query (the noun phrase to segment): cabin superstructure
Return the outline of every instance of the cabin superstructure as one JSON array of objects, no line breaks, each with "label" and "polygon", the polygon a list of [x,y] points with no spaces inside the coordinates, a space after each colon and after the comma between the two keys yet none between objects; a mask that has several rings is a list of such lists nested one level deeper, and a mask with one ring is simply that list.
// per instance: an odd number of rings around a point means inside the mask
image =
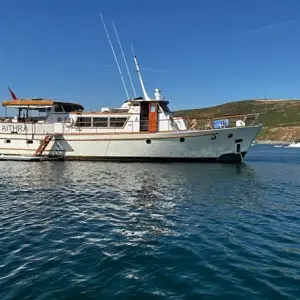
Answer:
[{"label": "cabin superstructure", "polygon": [[169,101],[157,99],[151,100],[145,100],[141,98],[126,100],[120,108],[103,108],[98,112],[84,112],[70,113],[70,123],[68,124],[69,128],[73,128],[85,132],[91,131],[100,132],[98,131],[107,132],[147,132],[152,133],[179,130],[186,130],[187,128],[185,122],[181,118],[174,120],[171,112],[168,107]]},{"label": "cabin superstructure", "polygon": [[53,124],[53,129],[51,126],[47,129],[52,132],[66,133],[77,132],[87,133],[100,132],[106,133],[125,132],[129,133],[136,132],[153,133],[187,129],[187,123],[181,118],[173,118],[168,106],[169,102],[162,97],[160,90],[156,89],[155,95],[155,99],[146,101],[143,97],[126,100],[120,108],[102,108],[98,111],[85,112],[83,106],[74,103],[64,102],[58,102],[53,100],[41,99],[31,99],[4,101],[2,104],[5,108],[13,108],[17,110],[17,114],[13,117],[6,117],[1,119],[1,122],[8,123],[26,123],[34,126],[35,123],[42,124]]}]

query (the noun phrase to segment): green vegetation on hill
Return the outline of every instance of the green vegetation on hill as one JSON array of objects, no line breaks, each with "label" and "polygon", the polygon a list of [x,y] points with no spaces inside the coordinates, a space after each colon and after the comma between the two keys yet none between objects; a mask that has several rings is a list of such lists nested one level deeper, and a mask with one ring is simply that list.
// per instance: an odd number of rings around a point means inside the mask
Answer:
[{"label": "green vegetation on hill", "polygon": [[242,101],[231,102],[212,107],[197,109],[183,110],[174,112],[174,116],[186,116],[186,117],[199,119],[206,118],[216,118],[231,115],[238,115],[260,113],[258,122],[264,124],[264,129],[258,138],[262,140],[280,140],[284,141],[291,140],[300,136],[300,100],[246,100]]}]

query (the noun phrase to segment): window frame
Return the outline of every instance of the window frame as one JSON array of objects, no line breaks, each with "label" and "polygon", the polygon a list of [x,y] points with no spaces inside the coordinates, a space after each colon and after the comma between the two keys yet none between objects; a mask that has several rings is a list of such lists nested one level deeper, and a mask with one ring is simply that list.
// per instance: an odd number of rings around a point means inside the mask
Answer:
[{"label": "window frame", "polygon": [[[92,128],[92,117],[84,117],[80,116],[76,121],[75,126],[81,128]],[[90,121],[88,122],[84,121],[83,123],[82,119],[90,119]],[[89,124],[89,126],[86,126],[86,124]],[[84,124],[84,126],[81,125]]]},{"label": "window frame", "polygon": [[[92,127],[95,128],[105,128],[103,129],[109,128],[109,123],[110,125],[109,118],[110,117],[100,117],[96,116],[98,117],[92,117],[93,121],[92,119]],[[94,119],[106,119],[106,126],[95,126],[94,123]],[[101,123],[98,124],[101,125]],[[104,125],[104,122],[103,123]]]},{"label": "window frame", "polygon": [[[127,117],[109,117],[109,128],[121,129],[125,129],[124,128],[126,125],[129,119],[129,116],[125,116]],[[112,126],[111,123],[111,119],[113,118],[118,119],[116,118],[121,118],[125,119],[123,124],[121,125],[123,126]]]}]

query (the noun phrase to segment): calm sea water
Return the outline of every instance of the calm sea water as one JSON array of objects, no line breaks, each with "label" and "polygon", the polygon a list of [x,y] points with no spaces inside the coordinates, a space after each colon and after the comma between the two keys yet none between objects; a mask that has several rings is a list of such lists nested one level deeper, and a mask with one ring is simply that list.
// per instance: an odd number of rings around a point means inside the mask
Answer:
[{"label": "calm sea water", "polygon": [[300,149],[282,149],[269,146],[253,146],[243,165],[199,164],[128,164],[89,162],[0,162],[0,300],[23,299],[262,299],[300,299]]}]

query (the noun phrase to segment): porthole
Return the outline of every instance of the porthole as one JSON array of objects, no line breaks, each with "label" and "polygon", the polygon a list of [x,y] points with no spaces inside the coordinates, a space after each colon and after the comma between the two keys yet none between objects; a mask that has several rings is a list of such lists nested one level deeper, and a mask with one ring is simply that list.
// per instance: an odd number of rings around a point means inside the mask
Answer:
[{"label": "porthole", "polygon": [[33,140],[27,140],[27,144],[33,144]]},{"label": "porthole", "polygon": [[233,134],[231,132],[228,136],[228,138],[232,138],[233,136]]},{"label": "porthole", "polygon": [[212,138],[210,139],[215,140],[216,139],[216,135],[214,135],[210,137]]},{"label": "porthole", "polygon": [[61,116],[60,118],[59,116],[57,119],[58,122],[61,122],[62,120]]},{"label": "porthole", "polygon": [[184,142],[185,140],[185,138],[181,137],[180,140],[180,142]]},{"label": "porthole", "polygon": [[11,143],[11,140],[7,139],[3,141],[5,142],[3,143]]},{"label": "porthole", "polygon": [[149,140],[146,140],[147,145],[148,144],[151,144],[151,140],[147,139]]}]

